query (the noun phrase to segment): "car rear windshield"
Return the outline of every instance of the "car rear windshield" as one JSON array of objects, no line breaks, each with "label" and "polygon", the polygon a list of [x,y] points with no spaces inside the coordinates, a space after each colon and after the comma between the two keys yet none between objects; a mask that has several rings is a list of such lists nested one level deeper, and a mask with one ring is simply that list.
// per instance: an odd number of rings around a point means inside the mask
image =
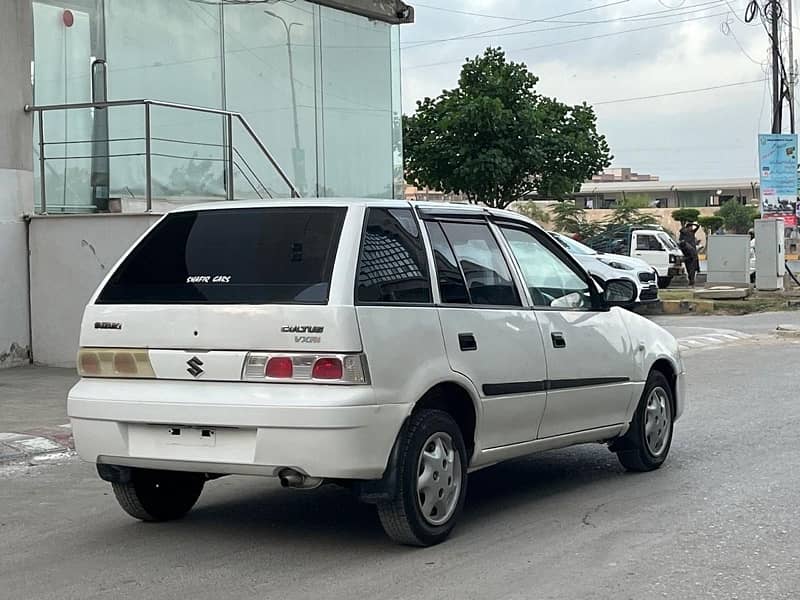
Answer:
[{"label": "car rear windshield", "polygon": [[161,221],[125,259],[99,295],[97,304],[327,304],[332,271],[346,208],[328,207],[282,207],[215,210],[173,213]]}]

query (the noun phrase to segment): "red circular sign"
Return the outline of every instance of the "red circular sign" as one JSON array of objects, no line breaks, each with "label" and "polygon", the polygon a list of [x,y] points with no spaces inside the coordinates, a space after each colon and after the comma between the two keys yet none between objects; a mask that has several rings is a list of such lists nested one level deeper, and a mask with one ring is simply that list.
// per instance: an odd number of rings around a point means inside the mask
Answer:
[{"label": "red circular sign", "polygon": [[62,21],[66,27],[71,27],[74,23],[74,15],[71,10],[65,9],[62,14]]}]

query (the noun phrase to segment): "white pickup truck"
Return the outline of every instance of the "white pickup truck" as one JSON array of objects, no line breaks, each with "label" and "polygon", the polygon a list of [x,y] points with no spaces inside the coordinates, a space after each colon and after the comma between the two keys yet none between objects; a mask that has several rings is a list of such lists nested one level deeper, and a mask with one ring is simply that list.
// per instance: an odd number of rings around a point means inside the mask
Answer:
[{"label": "white pickup truck", "polygon": [[632,229],[628,230],[602,234],[584,241],[585,244],[600,252],[612,253],[635,257],[645,261],[657,271],[659,288],[665,288],[669,286],[673,277],[680,275],[684,272],[684,259],[683,254],[677,244],[667,232],[659,229]]}]

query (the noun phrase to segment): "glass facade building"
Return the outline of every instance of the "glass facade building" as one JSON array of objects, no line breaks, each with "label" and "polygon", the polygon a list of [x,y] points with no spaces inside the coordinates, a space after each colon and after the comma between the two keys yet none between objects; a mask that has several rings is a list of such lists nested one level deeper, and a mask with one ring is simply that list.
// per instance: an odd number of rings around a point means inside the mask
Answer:
[{"label": "glass facade building", "polygon": [[[400,95],[399,27],[303,0],[259,2],[218,2],[207,0],[42,0],[33,2],[34,46],[33,80],[35,105],[145,99],[240,112],[304,196],[403,197]],[[144,199],[146,183],[145,145],[148,131],[142,105],[43,112],[44,174],[48,213],[108,211],[110,197],[136,205]],[[235,199],[289,195],[289,189],[250,136],[241,131],[228,131],[222,116],[153,105],[148,121],[152,197],[170,203],[226,198],[228,137],[233,140]],[[34,132],[34,160],[40,160],[38,117]],[[39,169],[35,188],[41,197]]]}]

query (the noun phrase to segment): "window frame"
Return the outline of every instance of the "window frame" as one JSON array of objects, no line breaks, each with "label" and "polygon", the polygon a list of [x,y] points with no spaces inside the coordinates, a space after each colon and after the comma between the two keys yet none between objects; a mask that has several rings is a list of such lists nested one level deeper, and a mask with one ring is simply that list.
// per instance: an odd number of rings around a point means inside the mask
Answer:
[{"label": "window frame", "polygon": [[[559,312],[605,312],[610,309],[606,304],[595,280],[557,241],[553,239],[544,231],[526,222],[509,217],[493,215],[490,219],[502,237],[505,252],[509,254],[521,286],[530,309],[536,311]],[[571,270],[588,286],[591,300],[591,306],[579,308],[540,306],[534,302],[524,276],[524,272],[516,257],[510,244],[502,231],[504,227],[519,230],[532,236]]]},{"label": "window frame", "polygon": [[[516,269],[516,264],[511,262],[505,245],[505,240],[500,238],[487,214],[483,212],[421,209],[417,208],[418,215],[422,224],[428,249],[431,274],[435,282],[433,287],[435,307],[440,308],[449,308],[491,310],[523,310],[527,308],[528,297],[524,291]],[[440,225],[444,223],[473,224],[482,224],[486,225],[491,235],[495,240],[508,270],[514,287],[519,300],[519,304],[513,305],[478,304],[471,302],[467,304],[459,303],[446,303],[442,301],[439,289],[439,279],[436,267],[432,244],[427,229],[427,222],[433,222]],[[446,232],[442,226],[443,234],[454,256],[468,294],[471,300],[472,296],[458,257]]]},{"label": "window frame", "polygon": [[[385,307],[432,307],[436,306],[438,291],[438,279],[435,286],[431,266],[430,244],[422,223],[412,206],[384,206],[367,205],[364,211],[361,226],[360,240],[355,258],[355,267],[353,273],[353,306]],[[371,210],[408,210],[418,228],[420,241],[422,245],[424,259],[424,265],[428,271],[426,275],[430,291],[430,301],[425,303],[419,302],[371,302],[358,300],[359,278],[361,262]]]}]

